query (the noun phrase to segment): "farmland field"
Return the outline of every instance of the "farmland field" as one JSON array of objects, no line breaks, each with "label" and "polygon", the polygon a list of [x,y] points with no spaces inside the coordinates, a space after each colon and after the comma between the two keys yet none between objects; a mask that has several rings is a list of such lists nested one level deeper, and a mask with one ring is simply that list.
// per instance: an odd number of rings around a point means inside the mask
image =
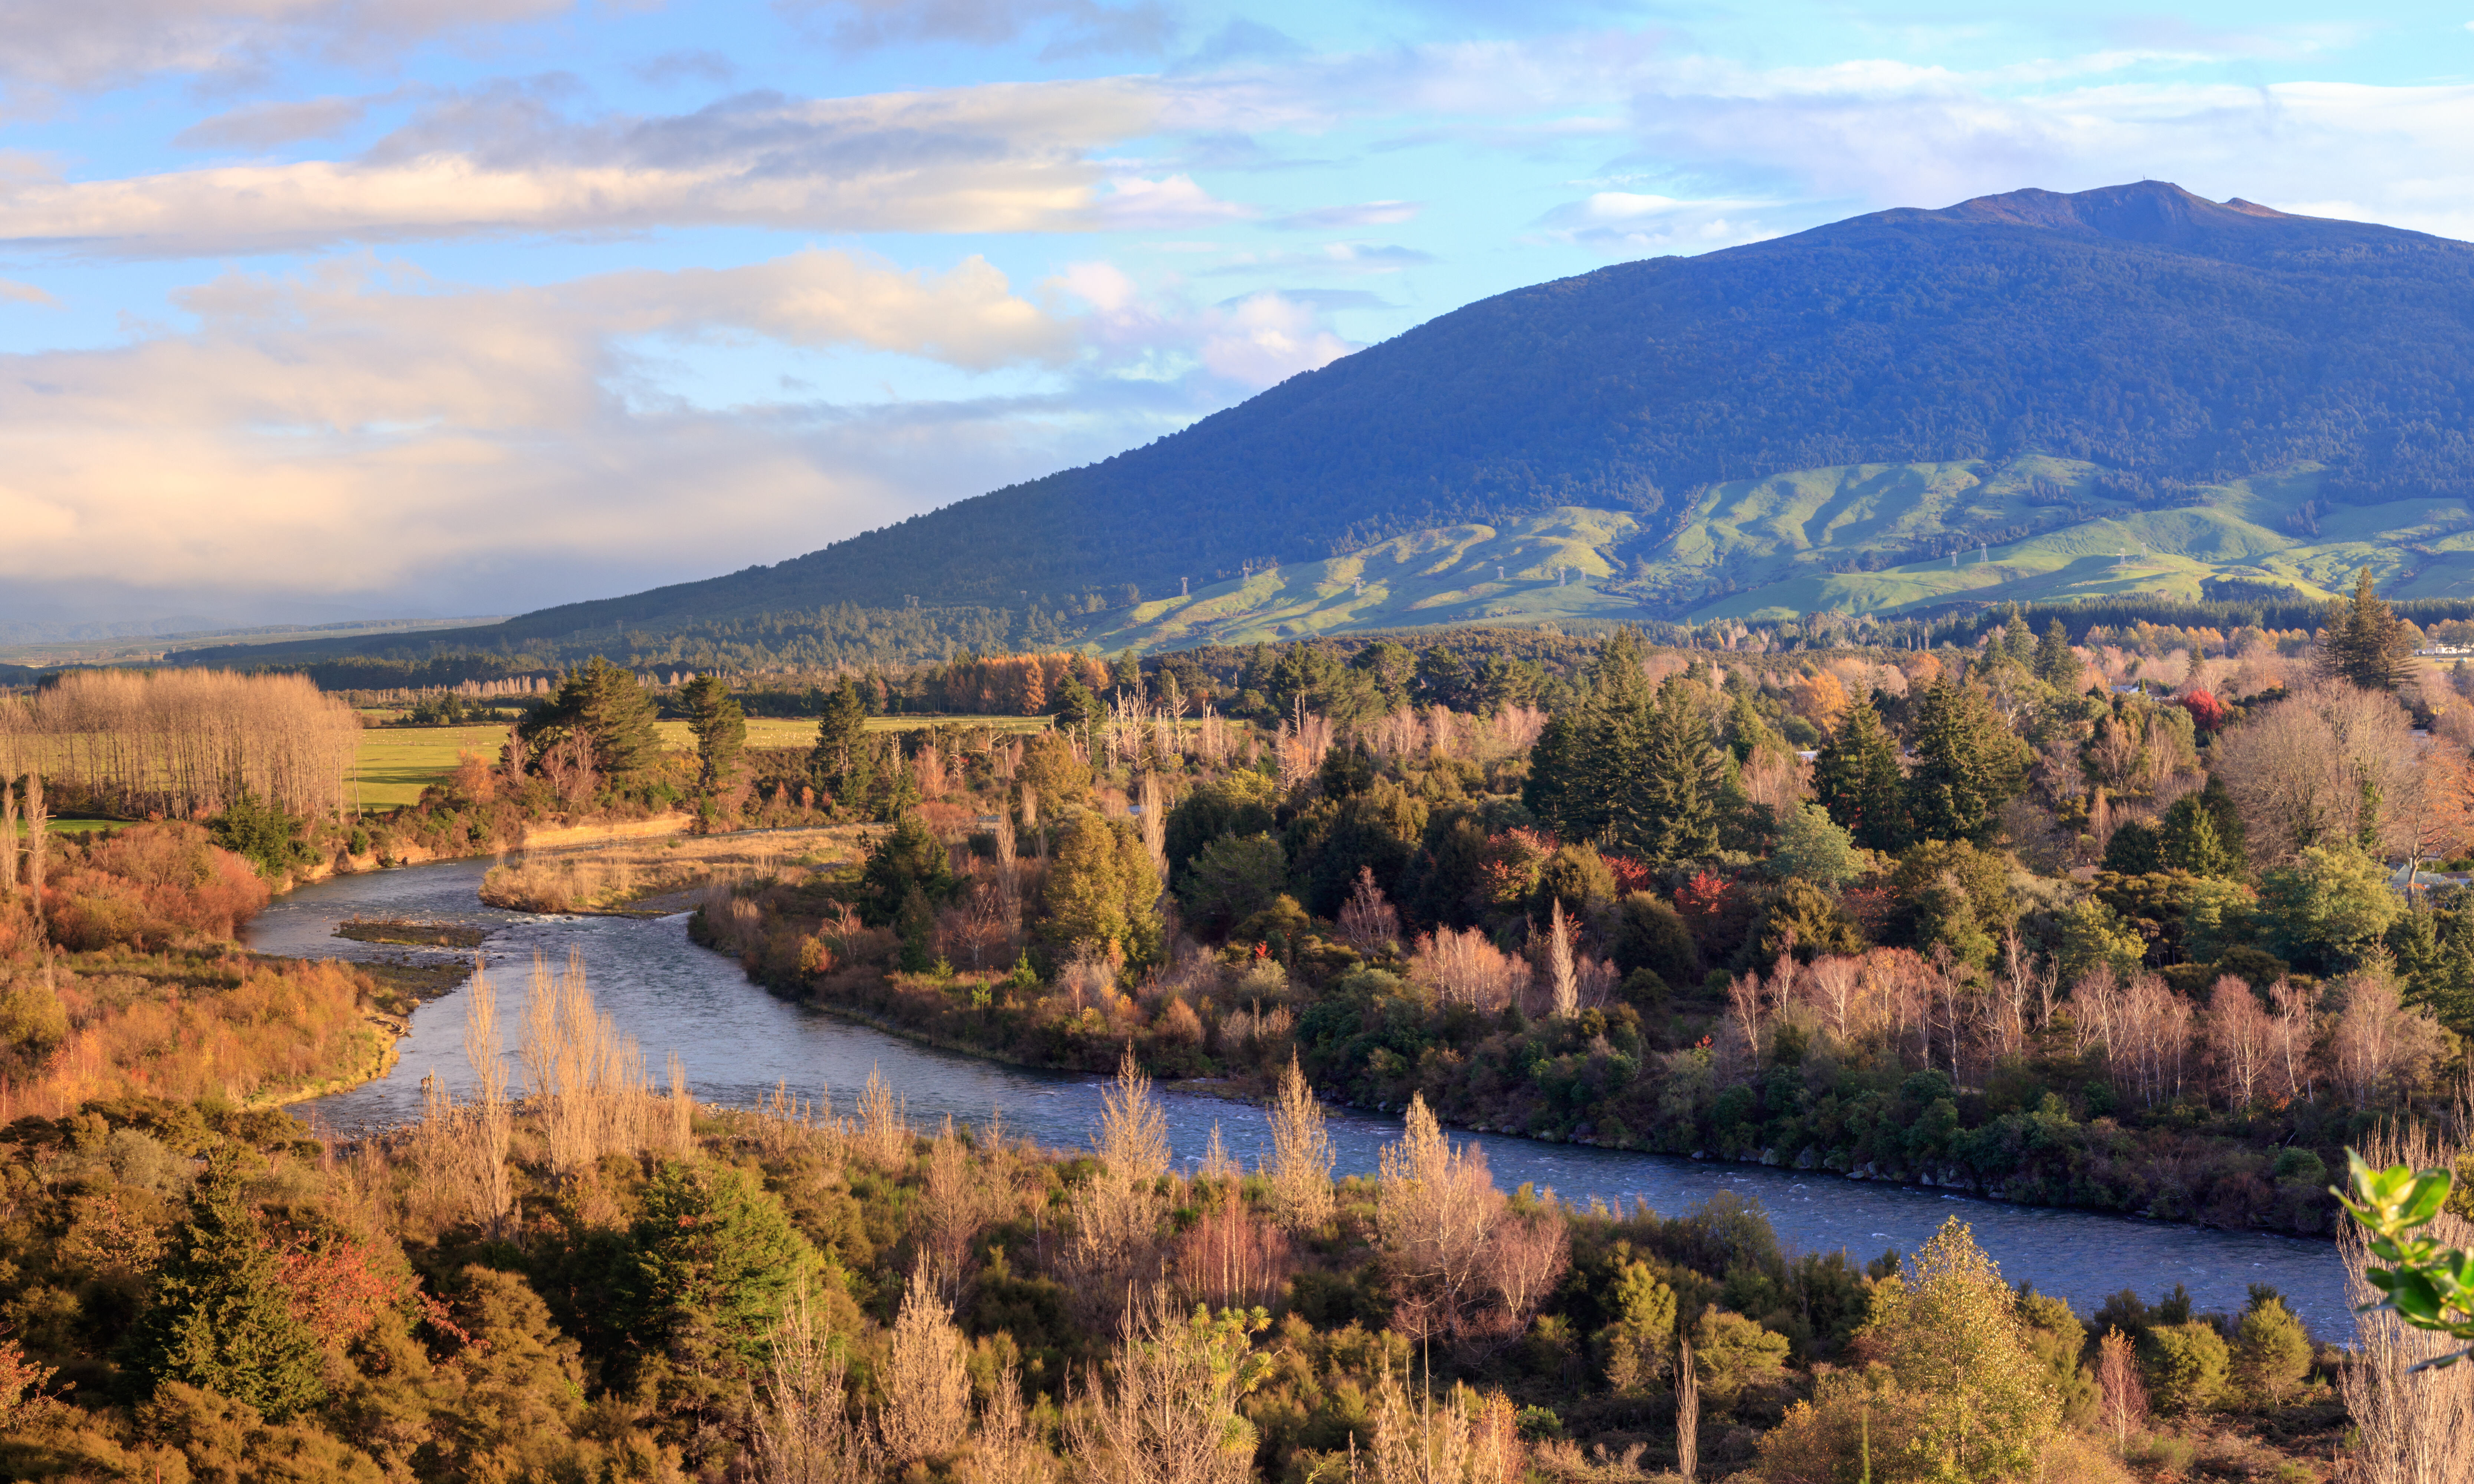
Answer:
[{"label": "farmland field", "polygon": [[[495,760],[506,734],[503,725],[418,728],[388,727],[365,729],[351,779],[357,807],[368,811],[417,803],[423,788],[445,780],[456,768],[460,752],[471,751]],[[750,748],[799,748],[813,744],[817,723],[808,718],[750,718],[746,744]],[[1046,727],[1046,717],[872,717],[868,724],[871,730],[900,730],[944,722],[990,726],[1004,730],[1028,731]],[[692,749],[692,739],[683,720],[656,723],[666,746],[682,751]]]}]

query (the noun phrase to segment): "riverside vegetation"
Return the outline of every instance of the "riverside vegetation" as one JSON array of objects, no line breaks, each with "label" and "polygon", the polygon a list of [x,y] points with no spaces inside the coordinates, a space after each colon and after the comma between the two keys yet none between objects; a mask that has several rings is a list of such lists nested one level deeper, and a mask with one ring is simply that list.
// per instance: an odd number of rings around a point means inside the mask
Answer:
[{"label": "riverside vegetation", "polygon": [[2007,1286],[1956,1220],[1904,1260],[1783,1255],[1758,1212],[1724,1198],[1685,1215],[1570,1209],[1525,1189],[1507,1197],[1418,1103],[1374,1178],[1336,1181],[1316,1101],[1294,1069],[1276,1091],[1273,1158],[1246,1173],[1214,1149],[1194,1174],[1172,1170],[1158,1103],[1128,1056],[1087,1151],[1032,1149],[995,1127],[910,1129],[895,1093],[872,1077],[850,1109],[778,1092],[753,1111],[698,1105],[672,1065],[667,1089],[596,1009],[580,966],[539,963],[514,1023],[486,975],[467,997],[473,1097],[434,1095],[417,1126],[351,1144],[314,1137],[283,1115],[132,1096],[2,1129],[0,1468],[34,1479],[998,1481],[1545,1484],[1664,1477],[2114,1480],[2199,1459],[2221,1474],[2314,1479],[2341,1433],[2344,1359],[2314,1349],[2272,1293],[2234,1318],[2119,1298],[2093,1329],[2062,1304]]},{"label": "riverside vegetation", "polygon": [[[2452,857],[2467,848],[2474,713],[2447,679],[2409,665],[2402,625],[2365,586],[2328,615],[2313,652],[2290,656],[2261,635],[2217,636],[2223,654],[2142,656],[1997,627],[1977,649],[1838,658],[1788,678],[1610,639],[1571,702],[1551,715],[1511,703],[1483,717],[1411,702],[1455,657],[1376,645],[1317,682],[1311,664],[1273,734],[1166,725],[1156,687],[1177,683],[1167,665],[1032,741],[930,731],[856,750],[848,715],[820,722],[816,786],[891,823],[863,864],[716,889],[693,927],[768,985],[950,1044],[1035,1064],[1102,1070],[1129,1043],[1157,1075],[1234,1077],[1258,1088],[1294,1054],[1327,1095],[1395,1110],[1418,1096],[1448,1121],[1539,1137],[1946,1185],[2013,1199],[2326,1234],[2341,1149],[2383,1121],[2447,1107],[2474,1020],[2474,915],[2446,881],[2406,899],[2383,859]],[[1403,703],[1343,727],[1314,709],[1317,688],[1338,700],[1389,686]],[[2145,666],[2148,685],[2104,683]]]}]

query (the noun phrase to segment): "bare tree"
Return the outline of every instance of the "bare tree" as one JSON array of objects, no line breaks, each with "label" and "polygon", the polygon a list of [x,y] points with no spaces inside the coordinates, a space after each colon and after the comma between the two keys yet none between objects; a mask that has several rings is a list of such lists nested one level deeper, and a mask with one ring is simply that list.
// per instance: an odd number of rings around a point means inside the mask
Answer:
[{"label": "bare tree", "polygon": [[771,1340],[762,1397],[754,1411],[756,1466],[763,1484],[862,1484],[876,1476],[876,1453],[870,1438],[850,1421],[845,1384],[847,1357],[817,1326],[804,1286],[792,1300]]},{"label": "bare tree", "polygon": [[2368,970],[2352,975],[2340,986],[2346,1003],[2334,1027],[2330,1047],[2335,1072],[2357,1107],[2368,1109],[2391,1087],[2416,1087],[2439,1051],[2442,1040],[2436,1022],[2424,1012],[2404,1006],[2385,974]]},{"label": "bare tree", "polygon": [[1409,1292],[1395,1321],[1413,1332],[1459,1329],[1482,1291],[1488,1244],[1504,1207],[1479,1149],[1452,1144],[1419,1094],[1413,1094],[1401,1140],[1381,1150],[1376,1224]]},{"label": "bare tree", "polygon": [[1688,1338],[1680,1341],[1676,1393],[1677,1410],[1677,1472],[1689,1484],[1697,1473],[1697,1442],[1699,1412],[1699,1387],[1695,1363]]},{"label": "bare tree", "polygon": [[464,1112],[467,1144],[472,1163],[472,1193],[475,1215],[491,1237],[504,1237],[514,1200],[507,1161],[512,1129],[512,1111],[507,1095],[507,1076],[497,1026],[496,994],[483,965],[476,956],[473,974],[467,987],[464,1050],[473,1075],[474,1100]]},{"label": "bare tree", "polygon": [[2340,682],[2318,679],[2223,734],[2211,749],[2212,769],[2234,797],[2247,826],[2250,853],[2262,865],[2281,864],[2306,846],[2357,839],[2379,829],[2382,821],[2363,817],[2365,807],[2405,796],[2418,753],[2410,719],[2392,697]]},{"label": "bare tree", "polygon": [[2223,1092],[2234,1109],[2248,1108],[2267,1075],[2273,1049],[2273,1024],[2248,983],[2235,975],[2220,976],[2212,989],[2206,1024],[2208,1043]]},{"label": "bare tree", "polygon": [[885,1460],[898,1469],[919,1461],[944,1457],[958,1448],[968,1428],[970,1383],[964,1362],[964,1342],[945,1302],[937,1295],[923,1267],[914,1270],[891,1333],[887,1356],[877,1377],[884,1399],[876,1423]]},{"label": "bare tree", "polygon": [[1336,1159],[1320,1104],[1307,1083],[1294,1050],[1291,1062],[1283,1074],[1270,1113],[1273,1158],[1268,1173],[1275,1209],[1289,1229],[1303,1235],[1317,1232],[1330,1219],[1334,1205],[1332,1173]]},{"label": "bare tree", "polygon": [[2282,977],[2269,986],[2269,996],[2274,1012],[2271,1027],[2272,1069],[2282,1081],[2284,1094],[2289,1101],[2307,1101],[2314,1093],[2312,1056],[2316,1034],[2316,1018],[2312,995]]},{"label": "bare tree", "polygon": [[1379,949],[1396,945],[1399,933],[1398,912],[1387,901],[1370,867],[1361,867],[1359,879],[1349,899],[1343,907],[1337,921],[1344,939],[1362,954],[1371,954]]},{"label": "bare tree", "polygon": [[1038,1434],[1024,1406],[1020,1370],[1009,1360],[998,1375],[980,1422],[977,1438],[959,1472],[964,1484],[1055,1484],[1058,1474],[1058,1460]]},{"label": "bare tree", "polygon": [[2148,1401],[2130,1339],[2118,1328],[2108,1329],[2099,1342],[2096,1376],[2098,1392],[2098,1418],[2100,1425],[2112,1435],[2117,1451],[2125,1450],[2132,1434],[2147,1417]]}]

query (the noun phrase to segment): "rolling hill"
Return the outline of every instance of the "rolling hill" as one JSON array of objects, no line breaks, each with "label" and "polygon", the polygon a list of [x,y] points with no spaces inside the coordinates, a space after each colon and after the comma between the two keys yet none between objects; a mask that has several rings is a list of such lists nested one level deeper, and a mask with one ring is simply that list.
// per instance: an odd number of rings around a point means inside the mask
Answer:
[{"label": "rolling hill", "polygon": [[993,492],[775,564],[617,599],[563,606],[456,637],[505,648],[769,614],[924,608],[973,611],[1018,640],[1174,643],[1212,633],[1450,621],[1540,622],[1573,610],[1680,617],[1846,607],[1877,611],[1961,598],[2197,589],[2212,577],[2316,592],[2366,555],[2423,594],[2474,592],[2456,537],[2474,495],[2474,246],[2387,227],[2303,217],[2147,181],[2072,195],[2025,190],[1936,210],[1890,210],[1722,252],[1627,263],[1472,303],[1117,458]]}]

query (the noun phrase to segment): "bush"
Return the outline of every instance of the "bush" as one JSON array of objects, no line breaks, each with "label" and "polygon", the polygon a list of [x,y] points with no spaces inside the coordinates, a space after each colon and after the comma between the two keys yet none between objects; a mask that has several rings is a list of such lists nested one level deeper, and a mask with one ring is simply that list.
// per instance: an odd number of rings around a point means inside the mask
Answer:
[{"label": "bush", "polygon": [[1627,971],[1648,969],[1667,985],[1694,983],[1700,976],[1697,951],[1690,931],[1678,912],[1649,892],[1636,892],[1623,898],[1613,945],[1614,961]]},{"label": "bush", "polygon": [[2309,1372],[2313,1353],[2310,1338],[2300,1322],[2275,1295],[2260,1295],[2242,1317],[2234,1348],[2233,1373],[2244,1391],[2271,1400],[2280,1400],[2293,1389]]},{"label": "bush", "polygon": [[2203,1409],[2217,1400],[2224,1385],[2230,1362],[2229,1349],[2215,1327],[2204,1321],[2193,1320],[2175,1324],[2152,1326],[2147,1331],[2144,1360],[2151,1398],[2158,1409],[2168,1413],[2186,1413]]}]

